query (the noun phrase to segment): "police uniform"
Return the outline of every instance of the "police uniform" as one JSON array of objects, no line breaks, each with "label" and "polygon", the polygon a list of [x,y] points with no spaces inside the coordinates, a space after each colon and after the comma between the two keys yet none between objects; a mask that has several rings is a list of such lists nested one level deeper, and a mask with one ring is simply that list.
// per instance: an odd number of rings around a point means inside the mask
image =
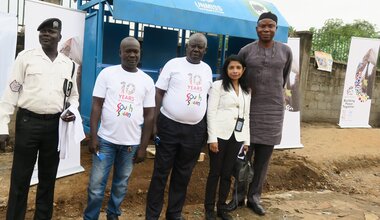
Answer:
[{"label": "police uniform", "polygon": [[[69,96],[66,100],[72,105],[78,107],[78,94],[76,82],[76,76],[72,61],[60,52],[53,61],[45,54],[42,48],[27,50],[20,52],[16,59],[9,83],[0,102],[0,134],[9,134],[8,128],[8,124],[16,106],[18,107],[16,119],[16,128],[14,154],[11,177],[11,183],[8,202],[7,219],[24,219],[26,209],[29,187],[31,178],[38,155],[38,174],[39,182],[37,190],[36,200],[35,219],[51,219],[52,215],[55,180],[59,161],[59,152],[57,151],[58,141],[58,126],[65,99],[64,85],[72,84],[71,92],[65,91]],[[57,19],[46,19],[38,28],[38,30],[47,26],[61,30],[61,22]]]}]

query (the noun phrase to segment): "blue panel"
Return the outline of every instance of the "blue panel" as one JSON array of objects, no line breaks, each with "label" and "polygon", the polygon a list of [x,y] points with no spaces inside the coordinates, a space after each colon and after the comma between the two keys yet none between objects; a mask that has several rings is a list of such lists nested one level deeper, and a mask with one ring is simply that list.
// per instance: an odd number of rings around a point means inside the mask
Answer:
[{"label": "blue panel", "polygon": [[207,35],[207,52],[204,57],[203,60],[205,62],[210,66],[214,74],[217,73],[218,67],[218,61],[219,43],[219,37],[217,36],[213,36]]},{"label": "blue panel", "polygon": [[147,73],[156,81],[158,77],[158,70],[163,67],[166,62],[172,58],[177,57],[178,39],[178,31],[168,30],[149,27],[144,27],[144,34],[142,54],[141,61],[141,68],[149,70]]},{"label": "blue panel", "polygon": [[120,62],[119,49],[121,40],[129,36],[129,25],[120,24],[112,23],[104,23],[104,27],[103,56],[103,62],[101,63],[110,64],[120,64]]},{"label": "blue panel", "polygon": [[85,33],[84,31],[85,38],[83,51],[83,58],[81,83],[80,104],[80,110],[83,121],[85,132],[88,133],[89,131],[89,120],[91,111],[92,99],[92,93],[96,78],[96,48],[97,39],[96,41],[97,31],[97,17],[95,13],[86,18],[85,25]]},{"label": "blue panel", "polygon": [[238,54],[241,48],[250,43],[254,41],[253,39],[242,38],[238,37],[229,37],[228,40],[228,49],[226,53],[226,55],[227,57],[231,55],[232,54]]},{"label": "blue panel", "polygon": [[257,23],[258,15],[265,11],[271,11],[278,16],[278,30],[276,34],[275,39],[286,43],[288,36],[288,24],[273,4],[258,0],[214,0],[210,1],[198,0],[130,0],[114,0],[114,18],[118,19],[145,23],[198,31],[256,39],[257,35],[255,29]]}]

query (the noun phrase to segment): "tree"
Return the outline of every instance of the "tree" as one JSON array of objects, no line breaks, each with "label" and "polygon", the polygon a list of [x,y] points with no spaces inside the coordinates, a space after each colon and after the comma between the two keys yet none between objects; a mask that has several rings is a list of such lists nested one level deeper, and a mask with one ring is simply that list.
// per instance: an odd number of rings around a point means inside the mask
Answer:
[{"label": "tree", "polygon": [[361,37],[374,38],[379,37],[379,33],[377,32],[376,31],[376,26],[367,21],[363,20],[354,20],[354,23],[348,24],[344,24],[343,20],[339,19],[328,19],[324,24],[324,26],[319,30],[322,32],[326,34],[336,34],[346,36],[351,38],[352,36]]},{"label": "tree", "polygon": [[347,62],[350,43],[352,37],[380,38],[379,32],[376,31],[376,26],[367,21],[363,20],[356,20],[352,23],[346,24],[340,19],[327,19],[322,28],[318,29],[312,28],[309,30],[313,32],[313,36],[312,51],[321,51],[332,54],[334,60]]},{"label": "tree", "polygon": [[296,33],[297,32],[295,28],[293,26],[289,26],[288,31],[288,37],[296,37],[297,36]]}]

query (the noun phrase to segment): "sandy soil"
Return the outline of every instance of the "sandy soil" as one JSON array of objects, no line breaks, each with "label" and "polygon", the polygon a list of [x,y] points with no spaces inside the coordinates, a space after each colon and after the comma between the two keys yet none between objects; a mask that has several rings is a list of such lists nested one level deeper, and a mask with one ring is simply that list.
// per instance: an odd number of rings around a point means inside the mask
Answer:
[{"label": "sandy soil", "polygon": [[[273,156],[262,201],[268,213],[263,217],[259,217],[246,208],[239,208],[232,213],[235,219],[241,220],[246,219],[354,219],[375,220],[380,218],[380,128],[364,129],[341,129],[331,124],[311,124],[303,123],[301,127],[301,138],[304,148],[291,150],[276,150]],[[86,171],[82,173],[62,178],[57,181],[55,201],[54,219],[80,219],[86,204],[88,176],[91,166],[91,158],[85,146],[82,147],[81,163]],[[123,214],[120,219],[144,219],[145,200],[153,165],[153,159],[148,159],[143,163],[136,165],[129,183],[128,195],[122,205]],[[206,160],[197,164],[190,183],[184,214],[187,219],[204,219],[203,201],[205,184],[208,171],[208,161],[206,156]],[[5,219],[10,170],[12,159],[12,153],[2,153],[0,157],[0,219]],[[34,206],[35,187],[31,187],[30,191],[27,219],[32,219]],[[105,219],[104,209],[100,219]],[[110,192],[106,191],[106,201]]]}]

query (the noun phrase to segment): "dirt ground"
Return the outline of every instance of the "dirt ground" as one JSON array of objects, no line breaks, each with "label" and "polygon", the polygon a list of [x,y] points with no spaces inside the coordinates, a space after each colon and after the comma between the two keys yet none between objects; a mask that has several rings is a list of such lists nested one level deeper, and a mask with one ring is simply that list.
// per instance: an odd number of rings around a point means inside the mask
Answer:
[{"label": "dirt ground", "polygon": [[[232,213],[236,220],[253,219],[353,219],[375,220],[380,218],[380,128],[364,129],[342,129],[332,124],[314,124],[303,123],[301,127],[301,141],[305,148],[300,149],[286,150],[276,150],[273,155],[262,201],[268,213],[263,217],[259,217],[246,208],[239,208]],[[82,146],[81,163],[86,172],[58,179],[56,184],[55,199],[54,219],[80,219],[86,204],[88,176],[91,166],[91,159],[86,146]],[[130,179],[127,196],[122,205],[123,214],[120,219],[144,219],[145,201],[153,166],[153,159],[148,159],[135,167]],[[197,164],[190,183],[184,213],[186,219],[204,219],[203,201],[205,184],[208,171],[208,158],[206,154],[206,160]],[[5,219],[6,206],[9,186],[9,179],[12,157],[12,153],[2,153],[0,157],[0,219]],[[32,219],[34,208],[35,186],[30,188],[27,219]],[[110,187],[108,187],[105,200],[107,201]],[[105,219],[104,209],[100,219]]]}]

